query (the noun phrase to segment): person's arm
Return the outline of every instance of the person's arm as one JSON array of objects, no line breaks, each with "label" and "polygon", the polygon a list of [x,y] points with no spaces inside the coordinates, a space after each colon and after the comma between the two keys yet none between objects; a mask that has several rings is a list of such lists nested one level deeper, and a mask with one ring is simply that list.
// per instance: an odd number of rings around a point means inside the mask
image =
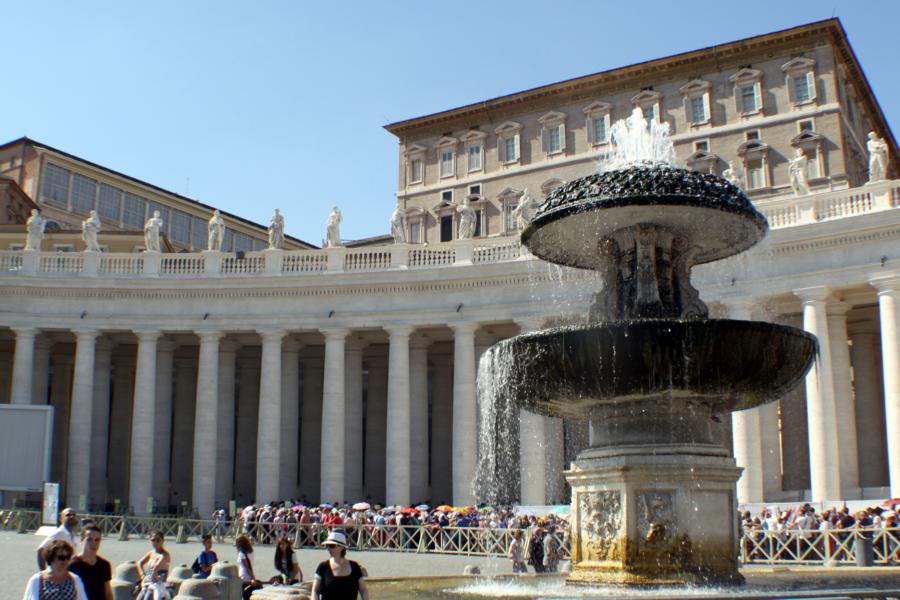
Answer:
[{"label": "person's arm", "polygon": [[359,594],[362,598],[362,600],[368,600],[368,591],[366,581],[363,579],[359,579]]},{"label": "person's arm", "polygon": [[69,573],[69,574],[72,579],[76,589],[76,600],[88,600],[88,599],[82,580],[77,576],[73,574]]},{"label": "person's arm", "polygon": [[[39,596],[40,584],[39,579],[42,575],[40,571],[37,574],[31,577],[26,585],[22,600],[40,600]],[[40,553],[40,548],[38,552]]]},{"label": "person's arm", "polygon": [[168,573],[170,567],[171,561],[171,557],[168,551],[163,551],[163,558],[160,562],[156,569],[157,574],[161,571]]},{"label": "person's arm", "polygon": [[144,574],[143,568],[146,563],[150,557],[150,551],[137,562],[136,567],[138,572],[139,580],[143,580]]},{"label": "person's arm", "polygon": [[313,582],[310,596],[310,600],[320,600],[320,589],[321,579],[318,573],[314,578]]},{"label": "person's arm", "polygon": [[110,581],[106,581],[104,584],[104,600],[113,600],[113,595],[111,589],[111,585]]},{"label": "person's arm", "polygon": [[251,583],[259,583],[255,576],[251,561],[250,561],[245,552],[243,559],[242,557],[241,559],[250,575]]},{"label": "person's arm", "polygon": [[44,550],[42,545],[37,551],[37,562],[39,567],[39,571],[43,571],[46,567],[45,555]]}]

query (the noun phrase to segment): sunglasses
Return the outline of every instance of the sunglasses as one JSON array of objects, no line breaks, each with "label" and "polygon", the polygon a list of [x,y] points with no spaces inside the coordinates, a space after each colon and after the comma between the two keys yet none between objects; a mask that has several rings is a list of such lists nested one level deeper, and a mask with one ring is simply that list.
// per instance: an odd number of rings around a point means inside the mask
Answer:
[{"label": "sunglasses", "polygon": [[54,559],[54,561],[68,561],[71,559],[71,555],[57,555]]}]

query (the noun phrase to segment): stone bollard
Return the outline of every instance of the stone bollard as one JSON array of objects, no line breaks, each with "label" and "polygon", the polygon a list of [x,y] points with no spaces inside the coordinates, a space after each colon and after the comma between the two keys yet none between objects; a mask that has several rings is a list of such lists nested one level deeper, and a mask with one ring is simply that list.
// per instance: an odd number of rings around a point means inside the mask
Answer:
[{"label": "stone bollard", "polygon": [[219,590],[214,582],[207,579],[189,579],[180,584],[178,593],[174,599],[189,600],[220,600],[221,598]]},{"label": "stone bollard", "polygon": [[184,544],[188,542],[188,537],[186,531],[186,529],[183,524],[179,524],[177,528],[176,538],[175,543],[178,544]]},{"label": "stone bollard", "polygon": [[311,590],[311,583],[305,583],[292,586],[278,585],[266,586],[253,592],[250,598],[252,600],[308,600]]},{"label": "stone bollard", "polygon": [[220,600],[242,600],[242,584],[239,577],[237,565],[224,561],[219,561],[213,565],[208,581],[214,582],[218,589]]},{"label": "stone bollard", "polygon": [[463,575],[470,576],[474,576],[481,575],[480,567],[476,565],[466,565],[463,571]]},{"label": "stone bollard", "polygon": [[135,561],[129,561],[119,565],[115,568],[111,582],[111,586],[114,600],[133,600],[136,588],[140,581],[137,567]]},{"label": "stone bollard", "polygon": [[121,541],[128,541],[129,538],[128,533],[127,523],[125,517],[122,517],[120,521],[120,528],[118,540]]},{"label": "stone bollard", "polygon": [[170,598],[180,593],[180,588],[183,582],[187,581],[192,579],[194,574],[192,570],[189,566],[184,564],[171,568],[166,581],[167,587],[170,591]]},{"label": "stone bollard", "polygon": [[18,511],[18,518],[17,533],[22,534],[27,533],[26,522],[26,517],[23,511]]}]

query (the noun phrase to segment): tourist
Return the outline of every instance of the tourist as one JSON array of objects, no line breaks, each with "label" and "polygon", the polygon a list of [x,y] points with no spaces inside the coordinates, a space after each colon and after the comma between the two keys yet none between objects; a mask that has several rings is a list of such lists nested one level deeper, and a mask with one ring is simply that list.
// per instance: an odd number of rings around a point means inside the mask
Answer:
[{"label": "tourist", "polygon": [[164,548],[164,536],[161,531],[155,530],[150,533],[151,550],[138,561],[137,568],[141,586],[136,600],[164,600],[169,598],[165,583],[171,563],[170,553]]},{"label": "tourist", "polygon": [[324,543],[329,555],[329,559],[320,563],[316,569],[310,600],[355,600],[359,595],[364,600],[368,600],[368,590],[364,579],[365,574],[359,564],[346,558],[347,548],[347,542],[344,534],[333,530],[328,536]]},{"label": "tourist", "polygon": [[110,582],[112,573],[110,563],[98,555],[102,537],[101,529],[93,524],[89,524],[82,528],[82,551],[74,557],[68,567],[69,571],[77,575],[83,583],[88,600],[113,600]]},{"label": "tourist", "polygon": [[275,576],[274,580],[280,580],[279,582],[283,584],[289,585],[302,582],[303,575],[298,563],[290,540],[286,535],[279,539],[275,552],[274,561],[275,567],[279,574]]},{"label": "tourist", "polygon": [[46,547],[52,542],[58,540],[63,540],[69,543],[73,548],[77,548],[78,517],[76,511],[70,508],[65,508],[60,514],[60,526],[51,533],[39,546],[37,552],[37,559],[40,570],[44,570],[47,565],[45,558]]},{"label": "tourist", "polygon": [[544,573],[544,550],[543,539],[544,531],[539,525],[534,531],[529,546],[529,563],[534,569],[536,573]]},{"label": "tourist", "polygon": [[527,566],[524,560],[524,544],[521,530],[514,530],[512,536],[512,541],[509,547],[508,554],[513,564],[513,573],[527,573]]},{"label": "tourist", "polygon": [[253,567],[253,559],[254,553],[252,544],[249,536],[245,534],[240,534],[235,541],[235,545],[238,551],[238,555],[237,559],[238,565],[239,575],[242,585],[242,592],[243,600],[248,600],[254,591],[262,588],[262,582],[257,579]]},{"label": "tourist", "polygon": [[44,557],[48,566],[30,578],[26,586],[23,600],[88,600],[84,586],[80,578],[66,570],[74,554],[74,548],[68,541],[60,539],[54,539],[44,547]]},{"label": "tourist", "polygon": [[202,536],[202,541],[203,549],[193,563],[192,568],[197,578],[205,579],[209,577],[213,565],[218,561],[216,553],[212,550],[213,542],[212,535],[207,533]]},{"label": "tourist", "polygon": [[543,560],[544,572],[557,572],[559,560],[559,542],[555,535],[555,529],[552,525],[548,527],[543,539]]}]

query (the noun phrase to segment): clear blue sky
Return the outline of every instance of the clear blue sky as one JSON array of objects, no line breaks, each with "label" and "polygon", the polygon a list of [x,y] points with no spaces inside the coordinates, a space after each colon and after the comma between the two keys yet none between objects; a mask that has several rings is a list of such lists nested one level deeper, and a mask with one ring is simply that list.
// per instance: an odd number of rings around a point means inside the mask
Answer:
[{"label": "clear blue sky", "polygon": [[548,83],[836,16],[840,18],[891,126],[900,118],[896,31],[900,21],[900,2],[818,0],[686,2],[556,1],[401,1],[320,3],[203,1],[86,2],[34,1],[4,3],[4,77],[0,142],[26,135],[59,149],[265,224],[276,206],[285,214],[287,233],[320,244],[330,206],[339,205],[344,213],[343,238],[360,238],[386,233],[397,184],[397,141],[382,128],[385,124]]}]

